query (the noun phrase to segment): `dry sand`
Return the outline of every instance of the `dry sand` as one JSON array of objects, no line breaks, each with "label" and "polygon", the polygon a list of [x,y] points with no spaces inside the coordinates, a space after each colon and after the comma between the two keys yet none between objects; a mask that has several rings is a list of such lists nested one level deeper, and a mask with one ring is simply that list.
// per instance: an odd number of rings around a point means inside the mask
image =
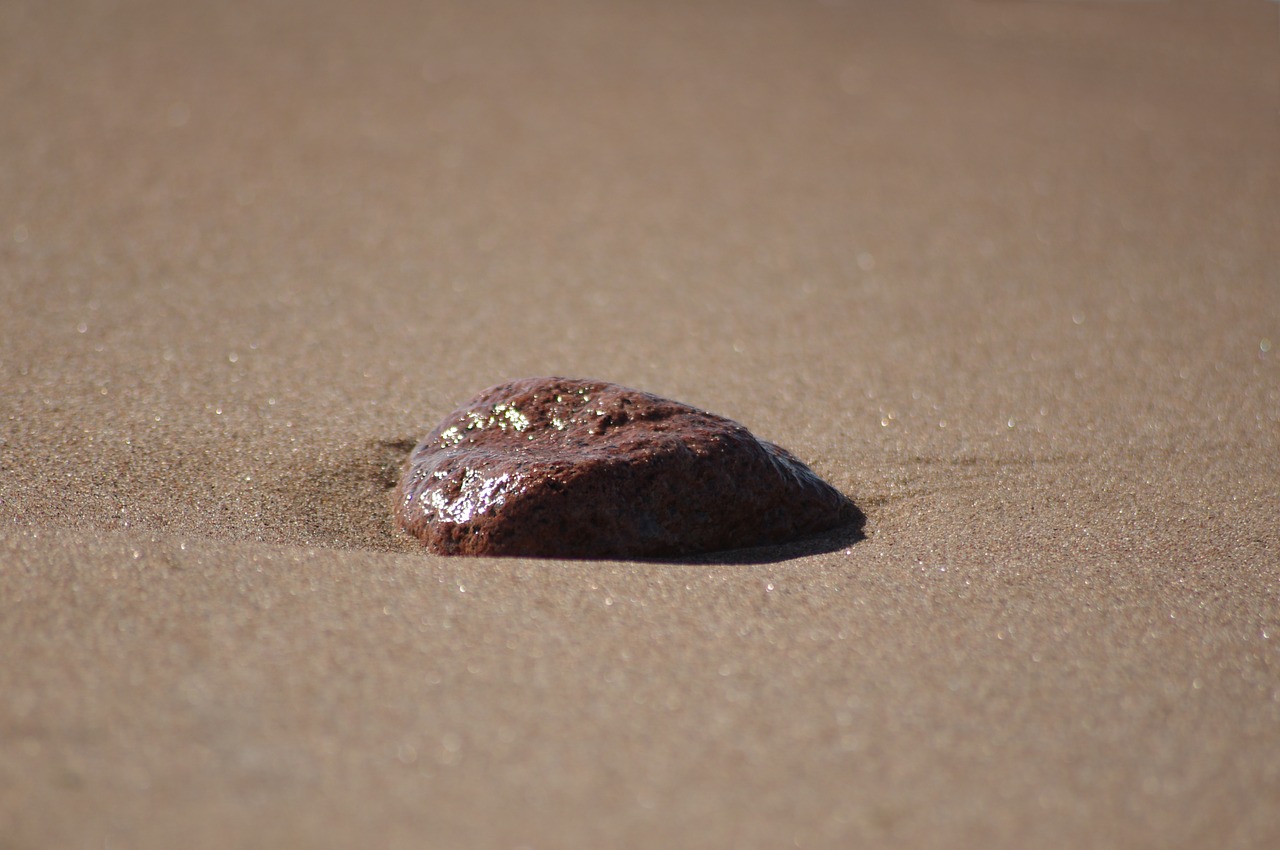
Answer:
[{"label": "dry sand", "polygon": [[[168,3],[4,3],[0,16],[0,848],[26,848],[1279,847],[1280,830],[1280,9],[1270,2],[1138,3]],[[600,377],[703,406],[793,450],[867,511],[867,540],[671,564],[427,557],[392,532],[386,490],[412,442],[479,388],[537,373]]]}]

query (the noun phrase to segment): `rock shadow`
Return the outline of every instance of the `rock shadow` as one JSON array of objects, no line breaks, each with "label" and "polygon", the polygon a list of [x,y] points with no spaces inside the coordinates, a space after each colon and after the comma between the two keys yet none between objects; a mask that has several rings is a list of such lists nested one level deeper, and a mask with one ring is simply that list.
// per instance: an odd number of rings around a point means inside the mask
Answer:
[{"label": "rock shadow", "polygon": [[744,566],[770,564],[844,550],[865,539],[866,515],[855,506],[855,516],[847,523],[830,530],[784,542],[739,549],[725,550],[672,558],[644,559],[644,563],[694,566],[705,565],[729,566],[738,565]]}]

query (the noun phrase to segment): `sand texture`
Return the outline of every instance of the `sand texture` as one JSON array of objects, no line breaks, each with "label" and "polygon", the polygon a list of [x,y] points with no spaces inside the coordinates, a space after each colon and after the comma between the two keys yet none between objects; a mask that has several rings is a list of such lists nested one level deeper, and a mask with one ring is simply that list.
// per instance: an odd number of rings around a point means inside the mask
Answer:
[{"label": "sand texture", "polygon": [[[0,849],[64,848],[1280,848],[1280,16],[1274,2],[408,2],[82,2],[0,5]],[[712,410],[791,450],[867,512],[866,538],[654,563],[434,557],[393,528],[390,497],[412,445],[476,389],[540,373],[598,377]]]}]

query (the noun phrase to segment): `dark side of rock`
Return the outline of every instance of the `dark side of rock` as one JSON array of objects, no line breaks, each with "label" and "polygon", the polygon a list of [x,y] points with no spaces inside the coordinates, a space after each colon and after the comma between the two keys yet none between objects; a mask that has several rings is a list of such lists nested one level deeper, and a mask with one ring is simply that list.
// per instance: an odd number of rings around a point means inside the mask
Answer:
[{"label": "dark side of rock", "polygon": [[534,377],[490,388],[452,413],[414,450],[396,496],[397,525],[420,539],[430,551],[444,554],[578,558],[664,558],[778,543],[843,526],[861,525],[863,517],[855,505],[786,450],[757,438],[733,421],[672,401],[607,382]]}]

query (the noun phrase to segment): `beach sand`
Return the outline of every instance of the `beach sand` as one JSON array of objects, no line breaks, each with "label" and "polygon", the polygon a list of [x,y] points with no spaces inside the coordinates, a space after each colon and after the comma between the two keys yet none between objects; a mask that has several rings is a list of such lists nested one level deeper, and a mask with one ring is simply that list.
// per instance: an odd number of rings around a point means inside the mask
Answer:
[{"label": "beach sand", "polygon": [[[5,3],[0,17],[0,847],[9,848],[1278,847],[1280,835],[1280,10],[1271,2],[583,3]],[[667,564],[428,556],[392,529],[389,491],[412,444],[475,391],[513,377],[551,374],[614,380],[728,416],[796,453],[867,512],[866,535]]]}]

